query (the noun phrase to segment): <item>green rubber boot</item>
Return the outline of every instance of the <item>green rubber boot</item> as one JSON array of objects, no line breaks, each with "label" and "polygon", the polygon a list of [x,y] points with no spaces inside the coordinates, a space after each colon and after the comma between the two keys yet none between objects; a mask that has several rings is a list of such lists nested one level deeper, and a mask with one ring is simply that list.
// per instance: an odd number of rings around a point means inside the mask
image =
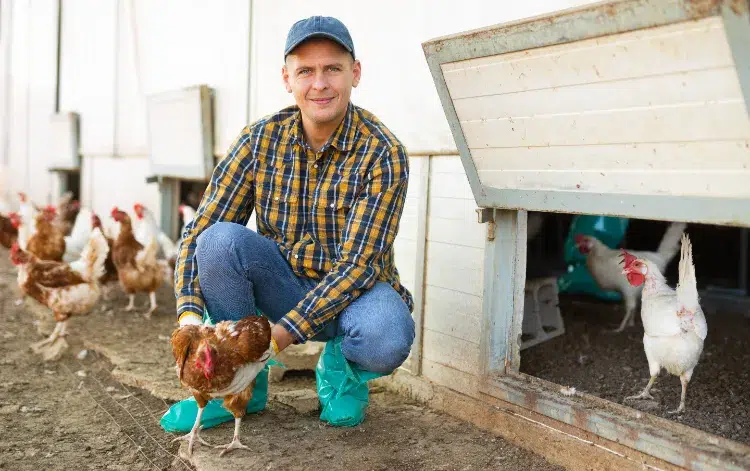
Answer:
[{"label": "green rubber boot", "polygon": [[[161,427],[168,432],[189,432],[194,425],[198,409],[197,402],[191,397],[173,404],[162,417],[160,421]],[[256,413],[266,408],[268,397],[268,379],[269,365],[278,364],[271,359],[257,376],[252,398],[248,403],[246,409],[246,413]],[[225,422],[234,420],[233,415],[222,406],[223,399],[217,398],[209,401],[204,410],[200,423],[204,429],[211,428]],[[204,323],[213,324],[206,310],[203,317]],[[261,315],[260,311],[255,310],[257,315]]]},{"label": "green rubber boot", "polygon": [[365,411],[369,402],[367,381],[380,377],[386,374],[372,372],[358,368],[346,359],[341,350],[341,342],[343,337],[337,337],[328,341],[319,358],[316,368],[316,376],[317,390],[322,410],[320,416],[321,420],[333,426],[348,427],[356,426],[365,419]]}]

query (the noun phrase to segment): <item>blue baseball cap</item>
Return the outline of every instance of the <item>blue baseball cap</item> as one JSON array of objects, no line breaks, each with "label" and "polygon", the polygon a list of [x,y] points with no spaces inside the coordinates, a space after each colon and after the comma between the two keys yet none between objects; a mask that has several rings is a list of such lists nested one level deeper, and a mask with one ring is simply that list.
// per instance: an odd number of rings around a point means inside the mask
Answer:
[{"label": "blue baseball cap", "polygon": [[333,17],[317,16],[311,17],[297,21],[290,29],[287,36],[284,54],[284,59],[295,48],[303,42],[312,38],[326,38],[335,41],[343,47],[355,58],[353,41],[347,28],[341,21]]}]

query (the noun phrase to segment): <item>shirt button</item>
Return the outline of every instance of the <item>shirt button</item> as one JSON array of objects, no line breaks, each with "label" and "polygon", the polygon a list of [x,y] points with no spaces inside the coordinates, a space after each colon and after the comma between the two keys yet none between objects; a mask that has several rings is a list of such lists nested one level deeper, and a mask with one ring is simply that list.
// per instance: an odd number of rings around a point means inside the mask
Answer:
[{"label": "shirt button", "polygon": [[318,165],[316,164],[313,165],[314,168],[318,168]]},{"label": "shirt button", "polygon": [[294,258],[297,259],[299,258],[299,255],[295,255]]},{"label": "shirt button", "polygon": [[333,204],[332,202],[330,205],[330,208],[334,208],[335,206],[334,202]]},{"label": "shirt button", "polygon": [[278,195],[276,198],[275,196],[275,200],[279,200],[279,199]]}]

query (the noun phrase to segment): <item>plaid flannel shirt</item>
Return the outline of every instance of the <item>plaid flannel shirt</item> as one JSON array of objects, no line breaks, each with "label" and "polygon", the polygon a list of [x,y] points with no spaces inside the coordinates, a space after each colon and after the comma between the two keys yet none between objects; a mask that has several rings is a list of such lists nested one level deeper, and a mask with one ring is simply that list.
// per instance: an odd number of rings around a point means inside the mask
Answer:
[{"label": "plaid flannel shirt", "polygon": [[196,239],[201,232],[216,222],[228,221],[246,225],[255,209],[258,232],[276,242],[296,275],[319,280],[316,286],[279,322],[301,343],[312,337],[349,304],[378,281],[388,282],[401,296],[411,312],[413,308],[412,295],[401,283],[394,259],[393,243],[398,230],[408,186],[408,158],[404,146],[374,115],[350,103],[345,118],[326,144],[316,153],[305,143],[301,126],[301,114],[296,106],[286,108],[243,129],[215,170],[194,220],[187,226],[180,245],[175,274],[175,288],[178,316],[190,312],[201,315],[204,310],[195,257]]}]

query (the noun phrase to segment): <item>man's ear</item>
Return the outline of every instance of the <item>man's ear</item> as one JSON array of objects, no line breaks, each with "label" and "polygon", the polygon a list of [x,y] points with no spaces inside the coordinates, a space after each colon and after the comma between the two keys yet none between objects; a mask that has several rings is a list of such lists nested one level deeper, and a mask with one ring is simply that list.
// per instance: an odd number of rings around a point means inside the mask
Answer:
[{"label": "man's ear", "polygon": [[352,85],[355,89],[357,87],[360,81],[361,77],[361,64],[359,60],[355,60],[352,66],[353,68],[353,81]]},{"label": "man's ear", "polygon": [[285,88],[288,93],[292,93],[292,89],[290,83],[288,68],[287,69],[286,63],[282,68],[282,79]]}]

